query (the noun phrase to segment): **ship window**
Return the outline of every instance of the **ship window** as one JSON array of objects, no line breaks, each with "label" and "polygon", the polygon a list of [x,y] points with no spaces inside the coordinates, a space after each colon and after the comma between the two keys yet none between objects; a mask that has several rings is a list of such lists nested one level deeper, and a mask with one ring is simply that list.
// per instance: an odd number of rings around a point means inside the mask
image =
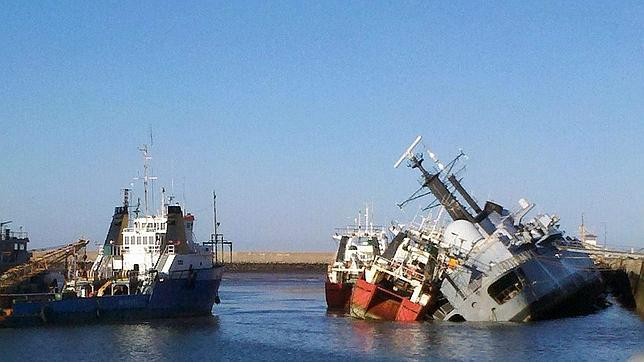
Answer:
[{"label": "ship window", "polygon": [[517,268],[509,272],[490,285],[488,289],[488,294],[499,304],[503,304],[513,298],[520,293],[524,286],[525,275],[522,270]]},{"label": "ship window", "polygon": [[141,238],[142,237],[138,236],[136,238],[137,245],[140,245],[141,243]]},{"label": "ship window", "polygon": [[178,265],[183,265],[183,260],[178,260]]},{"label": "ship window", "polygon": [[15,243],[14,246],[14,250],[20,250],[19,245],[19,243]]}]

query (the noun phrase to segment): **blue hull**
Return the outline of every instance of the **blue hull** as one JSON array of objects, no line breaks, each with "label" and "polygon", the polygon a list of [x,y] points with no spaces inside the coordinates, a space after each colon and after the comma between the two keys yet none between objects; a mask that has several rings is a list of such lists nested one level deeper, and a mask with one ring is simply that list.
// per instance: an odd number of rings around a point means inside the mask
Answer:
[{"label": "blue hull", "polygon": [[206,279],[196,280],[191,283],[184,279],[167,279],[155,284],[152,294],[120,295],[86,298],[73,298],[54,301],[24,302],[16,302],[13,306],[12,314],[4,319],[0,319],[0,327],[68,323],[88,323],[104,321],[126,321],[165,318],[202,316],[211,314],[213,305],[218,298],[220,279]]}]

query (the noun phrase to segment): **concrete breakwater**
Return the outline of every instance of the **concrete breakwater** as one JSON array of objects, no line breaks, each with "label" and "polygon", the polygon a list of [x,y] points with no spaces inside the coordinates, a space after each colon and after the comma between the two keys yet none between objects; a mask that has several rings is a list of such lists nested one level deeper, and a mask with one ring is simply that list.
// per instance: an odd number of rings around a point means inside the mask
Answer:
[{"label": "concrete breakwater", "polygon": [[327,265],[333,259],[334,253],[318,252],[233,252],[232,263],[226,265],[226,270],[233,273],[248,272],[307,272],[324,273],[327,269]]},{"label": "concrete breakwater", "polygon": [[617,257],[603,258],[602,262],[609,273],[605,273],[609,287],[612,287],[614,292],[617,292],[626,306],[634,308],[640,317],[644,320],[644,259],[629,259]]},{"label": "concrete breakwater", "polygon": [[298,264],[326,264],[333,260],[335,254],[331,252],[252,252],[240,251],[238,252],[233,252],[232,258],[232,262],[245,264],[252,263],[275,263]]},{"label": "concrete breakwater", "polygon": [[[236,251],[232,253],[232,263],[301,263],[306,264],[329,263],[334,257],[334,252],[275,252],[253,251]],[[93,262],[97,256],[98,252],[96,250],[92,251],[88,250],[86,254],[88,262]],[[41,255],[49,249],[33,250],[33,257],[37,257]],[[224,256],[226,262],[230,262],[230,255],[227,251]]]},{"label": "concrete breakwater", "polygon": [[[309,272],[322,273],[326,271],[328,263],[332,261],[334,257],[334,253],[330,252],[268,252],[246,251],[238,251],[232,253],[232,260],[229,253],[225,253],[223,257],[228,272]],[[92,263],[97,256],[98,251],[87,251],[87,258],[85,259],[87,263]],[[33,252],[35,258],[43,254],[43,251],[38,250]],[[218,259],[221,260],[221,254]]]},{"label": "concrete breakwater", "polygon": [[309,273],[311,272],[323,274],[327,271],[327,264],[321,263],[232,263],[226,264],[225,271],[231,273],[281,273],[285,272],[294,273]]}]

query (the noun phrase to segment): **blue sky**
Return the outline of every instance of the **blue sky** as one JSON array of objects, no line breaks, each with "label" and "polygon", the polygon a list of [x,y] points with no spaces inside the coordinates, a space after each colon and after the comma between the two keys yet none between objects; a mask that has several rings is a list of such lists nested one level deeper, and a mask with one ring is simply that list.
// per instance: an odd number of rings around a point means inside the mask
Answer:
[{"label": "blue sky", "polygon": [[217,188],[222,229],[239,250],[333,250],[332,230],[348,223],[367,200],[374,203],[376,221],[386,225],[392,220],[406,221],[416,213],[417,204],[402,212],[394,205],[415,190],[417,174],[405,168],[394,170],[392,164],[418,133],[444,161],[463,149],[469,156],[464,184],[481,201],[490,197],[513,209],[521,196],[537,203],[537,211],[556,212],[569,233],[575,234],[583,210],[590,228],[603,236],[603,222],[607,225],[609,244],[644,245],[644,35],[644,5],[640,2],[285,2],[140,2],[48,2],[4,2],[0,7],[0,149],[4,171],[0,173],[0,217],[29,229],[34,247],[61,244],[81,236],[103,241],[114,206],[120,202],[119,192],[143,166],[137,147],[148,141],[149,128],[154,133],[153,164],[159,186],[174,183],[177,195],[197,217],[197,231],[204,239],[211,230],[210,191]]}]

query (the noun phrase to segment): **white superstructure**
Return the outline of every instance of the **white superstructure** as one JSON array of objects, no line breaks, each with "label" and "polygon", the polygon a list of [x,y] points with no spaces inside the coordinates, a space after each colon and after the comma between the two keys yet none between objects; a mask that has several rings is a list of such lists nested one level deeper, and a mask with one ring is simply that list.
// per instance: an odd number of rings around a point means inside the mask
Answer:
[{"label": "white superstructure", "polygon": [[353,282],[375,258],[385,250],[388,244],[388,240],[386,232],[380,227],[374,226],[369,219],[369,208],[366,209],[363,225],[361,212],[356,219],[356,225],[350,226],[339,230],[333,235],[333,239],[339,243],[335,261],[329,266],[328,273],[328,281],[332,283],[342,283]]},{"label": "white superstructure", "polygon": [[128,270],[146,271],[154,268],[162,251],[161,246],[165,239],[167,224],[167,217],[147,216],[134,219],[132,226],[123,230],[123,245],[121,250],[122,260],[122,270]]}]

